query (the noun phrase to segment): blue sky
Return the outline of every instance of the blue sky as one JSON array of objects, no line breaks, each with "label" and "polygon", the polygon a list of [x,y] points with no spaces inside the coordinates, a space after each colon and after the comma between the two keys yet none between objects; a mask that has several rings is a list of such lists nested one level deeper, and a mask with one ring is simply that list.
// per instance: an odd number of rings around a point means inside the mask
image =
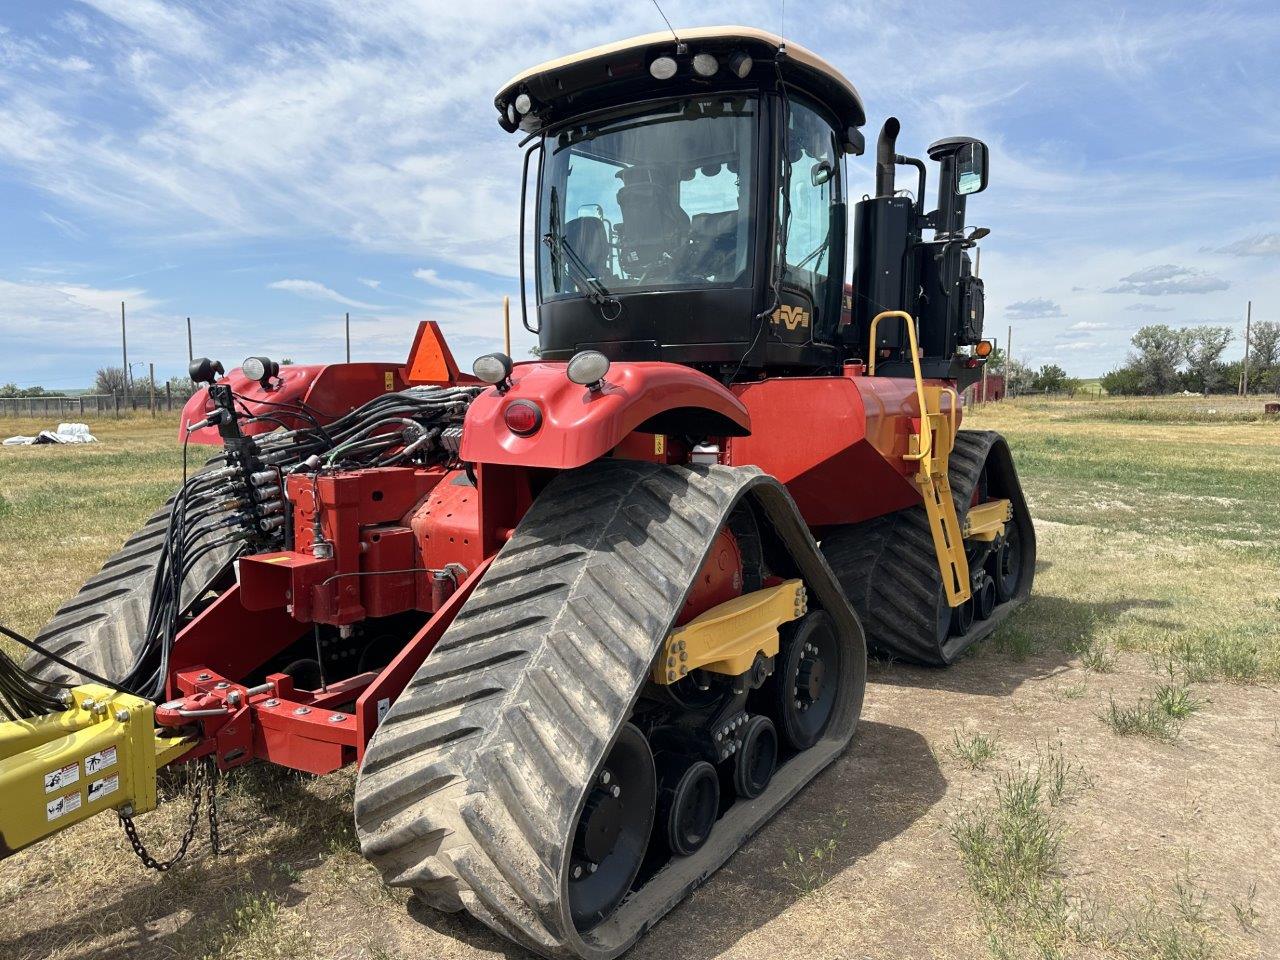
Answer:
[{"label": "blue sky", "polygon": [[[518,293],[515,277],[519,151],[496,124],[491,96],[518,69],[563,53],[662,27],[650,0],[544,0],[464,4],[427,0],[241,0],[229,4],[174,0],[4,0],[0,19],[0,381],[61,387],[86,386],[97,366],[119,362],[119,300],[129,302],[131,360],[155,362],[160,378],[186,368],[185,316],[193,316],[196,351],[234,363],[254,353],[318,362],[342,359],[342,312],[351,311],[355,359],[402,359],[417,319],[441,320],[461,360],[499,345],[501,296]],[[900,149],[920,155],[931,140],[960,133],[982,137],[992,146],[992,186],[970,202],[970,222],[992,227],[981,262],[988,293],[988,332],[1002,338],[1012,322],[1015,354],[1033,364],[1057,362],[1078,375],[1098,375],[1124,358],[1130,334],[1143,323],[1226,323],[1242,329],[1247,298],[1257,318],[1280,318],[1280,15],[1272,3],[1031,3],[788,3],[785,32],[839,66],[864,93],[870,142],[887,114],[903,119]],[[734,23],[781,29],[781,3],[664,1],[676,26]],[[850,178],[855,195],[871,190],[871,163],[862,157]]]}]

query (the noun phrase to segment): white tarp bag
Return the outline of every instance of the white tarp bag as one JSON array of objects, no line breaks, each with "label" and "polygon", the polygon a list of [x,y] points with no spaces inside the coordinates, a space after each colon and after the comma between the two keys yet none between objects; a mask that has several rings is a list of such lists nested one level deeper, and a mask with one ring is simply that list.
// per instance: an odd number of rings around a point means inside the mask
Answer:
[{"label": "white tarp bag", "polygon": [[90,433],[87,425],[83,423],[60,423],[55,431],[44,430],[34,437],[28,436],[16,436],[5,439],[3,445],[69,444],[97,442],[96,438]]}]

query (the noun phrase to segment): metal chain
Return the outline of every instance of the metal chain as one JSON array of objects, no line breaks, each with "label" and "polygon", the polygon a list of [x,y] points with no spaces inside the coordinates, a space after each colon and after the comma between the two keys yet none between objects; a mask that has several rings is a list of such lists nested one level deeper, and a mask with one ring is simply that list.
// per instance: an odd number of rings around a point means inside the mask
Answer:
[{"label": "metal chain", "polygon": [[192,800],[192,805],[187,817],[187,826],[176,853],[167,861],[158,861],[147,849],[139,837],[132,815],[118,810],[118,816],[134,852],[146,867],[161,872],[168,871],[184,858],[197,830],[202,797],[208,793],[207,815],[210,827],[210,843],[214,854],[221,853],[216,804],[216,767],[211,757],[202,762],[198,762],[188,781],[187,788]]}]

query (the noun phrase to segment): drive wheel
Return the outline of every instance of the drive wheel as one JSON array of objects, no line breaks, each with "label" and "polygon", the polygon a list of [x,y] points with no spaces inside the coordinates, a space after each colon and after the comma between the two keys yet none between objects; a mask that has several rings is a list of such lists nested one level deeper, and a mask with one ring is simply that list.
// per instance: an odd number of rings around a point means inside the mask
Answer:
[{"label": "drive wheel", "polygon": [[715,767],[707,761],[699,760],[685,768],[671,788],[662,792],[662,818],[666,825],[667,844],[672,853],[679,856],[689,856],[697,852],[707,841],[719,815],[720,795],[719,778]]},{"label": "drive wheel", "polygon": [[795,627],[781,654],[777,685],[778,706],[783,740],[798,752],[814,746],[825,732],[837,699],[837,681],[840,675],[840,647],[830,620],[824,612],[817,611],[808,615]]},{"label": "drive wheel", "polygon": [[996,555],[995,572],[994,579],[998,603],[1004,603],[1017,597],[1019,583],[1022,575],[1023,559],[1022,543],[1017,523],[1012,522],[1006,525],[1006,533],[1004,541]]},{"label": "drive wheel", "polygon": [[634,724],[626,723],[597,774],[577,819],[568,871],[568,896],[572,919],[579,932],[586,932],[611,915],[627,894],[642,864],[655,817],[657,782],[652,752],[643,734]]},{"label": "drive wheel", "polygon": [[776,728],[766,716],[755,716],[748,722],[742,735],[740,748],[737,753],[734,771],[734,785],[738,794],[745,799],[753,799],[759,796],[767,789],[777,765],[778,753],[778,742]]}]

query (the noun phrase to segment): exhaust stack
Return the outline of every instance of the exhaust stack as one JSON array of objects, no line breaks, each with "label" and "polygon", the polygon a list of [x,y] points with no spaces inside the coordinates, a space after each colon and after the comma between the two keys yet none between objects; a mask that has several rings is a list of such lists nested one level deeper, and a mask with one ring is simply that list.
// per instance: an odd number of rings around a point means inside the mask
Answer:
[{"label": "exhaust stack", "polygon": [[884,123],[877,141],[876,166],[876,197],[894,196],[895,187],[896,139],[900,130],[900,123],[896,117],[889,117]]}]

